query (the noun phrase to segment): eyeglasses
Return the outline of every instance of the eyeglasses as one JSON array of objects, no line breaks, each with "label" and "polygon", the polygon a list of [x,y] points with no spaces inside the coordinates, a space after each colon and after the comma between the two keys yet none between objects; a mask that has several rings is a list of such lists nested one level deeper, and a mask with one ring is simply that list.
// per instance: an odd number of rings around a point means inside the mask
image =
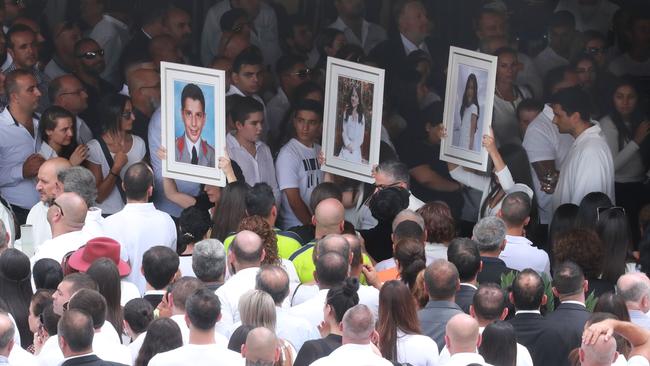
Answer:
[{"label": "eyeglasses", "polygon": [[597,54],[601,54],[605,52],[605,49],[601,47],[589,47],[587,48],[586,49],[586,53],[594,55]]},{"label": "eyeglasses", "polygon": [[124,119],[130,119],[133,115],[134,117],[134,112],[132,111],[126,111],[122,113],[121,116]]},{"label": "eyeglasses", "polygon": [[62,216],[64,216],[64,212],[62,206],[60,206],[57,202],[53,200],[51,203],[52,206],[55,206],[59,208],[61,215]]},{"label": "eyeglasses", "polygon": [[299,71],[291,73],[291,75],[297,75],[300,79],[304,79],[309,78],[312,72],[311,69],[307,68],[305,69],[299,70]]},{"label": "eyeglasses", "polygon": [[624,207],[618,206],[613,206],[609,207],[598,207],[597,210],[597,221],[599,221],[601,213],[605,212],[609,210],[619,210],[624,215],[626,215],[626,212]]},{"label": "eyeglasses", "polygon": [[99,56],[99,57],[103,57],[104,55],[104,51],[103,49],[99,49],[101,50],[93,51],[85,52],[85,53],[78,55],[75,56],[78,58],[82,58],[87,60],[91,60]]}]

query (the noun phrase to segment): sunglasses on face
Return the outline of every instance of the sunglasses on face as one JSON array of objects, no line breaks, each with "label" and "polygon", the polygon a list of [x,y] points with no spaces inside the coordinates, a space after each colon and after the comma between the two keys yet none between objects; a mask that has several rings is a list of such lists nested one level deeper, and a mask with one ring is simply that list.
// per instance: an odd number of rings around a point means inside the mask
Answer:
[{"label": "sunglasses on face", "polygon": [[605,52],[605,50],[604,48],[596,47],[590,47],[585,49],[587,53],[592,55],[601,54]]},{"label": "sunglasses on face", "polygon": [[311,76],[311,69],[307,68],[306,68],[293,73],[291,74],[297,76],[301,79],[305,79]]},{"label": "sunglasses on face", "polygon": [[82,58],[87,60],[91,60],[96,58],[97,57],[103,57],[104,55],[104,50],[102,49],[99,50],[86,52],[82,54],[75,56],[78,58]]}]

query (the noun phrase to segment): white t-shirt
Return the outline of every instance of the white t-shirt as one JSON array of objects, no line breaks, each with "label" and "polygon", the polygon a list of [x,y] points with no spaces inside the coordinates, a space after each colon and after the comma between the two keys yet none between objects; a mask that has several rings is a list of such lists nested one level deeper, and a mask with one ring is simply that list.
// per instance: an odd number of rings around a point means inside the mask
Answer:
[{"label": "white t-shirt", "polygon": [[182,276],[185,276],[196,277],[196,276],[192,268],[192,255],[180,255],[179,258],[179,269],[181,273]]},{"label": "white t-shirt", "polygon": [[439,354],[437,344],[432,338],[423,335],[407,334],[398,329],[397,332],[397,362],[402,363],[408,363],[414,366],[431,366],[438,365]]},{"label": "white t-shirt", "polygon": [[603,133],[613,157],[615,172],[615,181],[622,183],[638,182],[643,181],[646,170],[637,143],[632,140],[624,139],[623,147],[619,150],[619,132],[610,116],[608,114],[599,121]]},{"label": "white t-shirt", "polygon": [[149,362],[149,366],[164,366],[168,365],[173,366],[181,365],[204,366],[212,365],[233,366],[239,366],[245,364],[240,354],[224,348],[216,344],[202,345],[188,344],[170,351],[157,354]]},{"label": "white t-shirt", "polygon": [[[508,144],[512,144],[521,145],[522,140],[519,131],[519,125],[516,108],[522,100],[531,96],[527,88],[515,86],[515,100],[511,102],[501,98],[499,95],[495,94],[494,99],[492,126],[495,133],[498,145],[501,146]],[[476,136],[479,137],[478,146],[480,146],[482,136]],[[475,139],[475,147],[476,145],[476,137]]]},{"label": "white t-shirt", "polygon": [[[320,165],[317,158],[322,146],[318,144],[314,143],[311,148],[304,145],[294,138],[289,141],[286,145],[282,147],[276,161],[276,172],[278,184],[281,191],[291,188],[299,188],[301,198],[307,207],[309,207],[311,193],[318,184],[323,181],[323,173],[320,169]],[[281,223],[280,227],[285,229],[290,227],[302,225],[293,212],[290,205],[285,192],[282,192]]]},{"label": "white t-shirt", "polygon": [[[126,170],[132,165],[142,160],[146,153],[146,149],[144,141],[136,135],[132,135],[133,141],[131,149],[127,154],[128,161],[123,167],[120,172],[120,177],[123,179]],[[102,174],[105,179],[109,174],[110,168],[98,141],[94,139],[87,144],[89,150],[88,161],[101,166]],[[115,186],[109,195],[101,203],[97,203],[97,207],[101,208],[104,214],[113,214],[125,207],[117,186]],[[112,152],[110,156],[114,157],[116,155]]]},{"label": "white t-shirt", "polygon": [[650,76],[650,57],[646,60],[641,62],[634,60],[630,57],[627,52],[611,61],[609,65],[609,71],[617,76],[627,75],[642,76]]}]

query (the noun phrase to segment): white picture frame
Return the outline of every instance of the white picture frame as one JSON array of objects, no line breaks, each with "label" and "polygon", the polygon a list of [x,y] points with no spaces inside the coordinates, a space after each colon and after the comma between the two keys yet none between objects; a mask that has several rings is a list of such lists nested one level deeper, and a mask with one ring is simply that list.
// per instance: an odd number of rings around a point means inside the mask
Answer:
[{"label": "white picture frame", "polygon": [[[326,163],[320,168],[326,172],[369,183],[374,183],[373,169],[379,161],[385,71],[381,69],[335,58],[328,56],[327,65],[327,77],[325,89],[325,100],[323,122],[323,134],[322,139]],[[350,103],[353,94],[357,94],[357,104],[353,107]],[[346,146],[344,141],[349,142]]]},{"label": "white picture frame", "polygon": [[[166,159],[162,160],[162,176],[170,178],[223,187],[226,183],[225,175],[218,167],[218,158],[225,153],[225,71],[166,62],[161,62],[161,109],[162,145],[167,151]],[[203,123],[201,127],[199,110],[200,98],[201,94],[205,103],[203,111]],[[197,164],[192,164],[192,154],[190,146],[197,148]],[[182,106],[183,92],[189,104]],[[182,116],[185,112],[187,119]]]},{"label": "white picture frame", "polygon": [[[447,134],[441,141],[440,159],[449,162],[480,171],[486,171],[488,166],[488,152],[482,145],[482,135],[489,134],[492,118],[497,66],[497,57],[482,53],[451,46],[450,51],[443,122]],[[476,97],[472,99],[472,92]]]}]

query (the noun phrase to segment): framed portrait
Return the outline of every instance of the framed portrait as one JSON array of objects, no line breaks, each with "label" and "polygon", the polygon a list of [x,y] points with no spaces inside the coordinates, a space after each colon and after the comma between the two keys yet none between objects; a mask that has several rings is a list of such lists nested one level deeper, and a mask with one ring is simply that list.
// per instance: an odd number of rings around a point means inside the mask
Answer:
[{"label": "framed portrait", "polygon": [[166,159],[162,161],[163,176],[193,182],[218,186],[226,186],[225,174],[218,167],[218,158],[223,154],[225,146],[225,71],[166,62],[161,62],[161,106],[162,144],[167,150]]},{"label": "framed portrait", "polygon": [[487,171],[488,155],[487,151],[482,145],[482,136],[488,132],[492,119],[497,62],[498,57],[451,46],[450,51],[447,78],[446,95],[444,109],[444,126],[447,132],[441,143],[440,159],[449,162],[481,171]]},{"label": "framed portrait", "polygon": [[327,81],[326,79],[323,133],[323,147],[326,160],[321,169],[327,172],[370,183],[375,182],[372,173],[373,166],[378,165],[380,144],[384,86],[384,70],[356,63],[329,57],[327,63]]}]

